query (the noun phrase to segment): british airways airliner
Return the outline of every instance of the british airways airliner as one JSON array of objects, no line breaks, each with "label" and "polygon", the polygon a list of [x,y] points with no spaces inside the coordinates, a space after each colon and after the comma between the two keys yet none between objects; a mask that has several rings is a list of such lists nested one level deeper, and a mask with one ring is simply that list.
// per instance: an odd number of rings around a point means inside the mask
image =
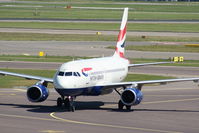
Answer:
[{"label": "british airways airliner", "polygon": [[[113,56],[100,58],[87,59],[72,61],[62,64],[55,74],[53,78],[48,78],[42,77],[23,74],[1,71],[0,72],[1,75],[7,75],[20,77],[30,79],[39,80],[36,84],[32,86],[27,89],[27,98],[32,102],[43,102],[48,98],[49,92],[47,88],[48,83],[53,83],[55,90],[61,95],[57,100],[57,106],[60,107],[64,106],[70,111],[75,111],[74,101],[76,97],[81,95],[88,96],[96,96],[101,95],[108,94],[114,91],[114,90],[120,95],[120,99],[118,103],[118,109],[123,110],[125,106],[127,110],[130,110],[132,105],[133,106],[140,104],[143,98],[143,94],[141,91],[143,85],[148,84],[152,84],[157,83],[164,84],[170,82],[177,82],[190,81],[199,82],[199,78],[166,79],[167,80],[154,80],[130,82],[121,82],[127,75],[129,67],[134,67],[159,64],[171,63],[173,62],[160,62],[137,64],[130,64],[129,60],[125,58],[124,54],[125,52],[125,44],[127,25],[128,12],[128,8],[125,8],[124,11],[117,43],[115,51]],[[117,90],[122,87],[122,91]]]}]

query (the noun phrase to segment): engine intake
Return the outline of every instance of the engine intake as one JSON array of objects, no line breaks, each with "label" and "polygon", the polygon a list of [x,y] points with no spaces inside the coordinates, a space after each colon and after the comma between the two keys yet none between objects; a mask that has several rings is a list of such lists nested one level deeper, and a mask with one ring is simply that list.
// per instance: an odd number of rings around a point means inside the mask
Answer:
[{"label": "engine intake", "polygon": [[45,86],[41,85],[35,85],[31,86],[29,89],[28,87],[27,94],[28,100],[32,102],[42,102],[46,100],[49,94],[49,92],[47,88]]},{"label": "engine intake", "polygon": [[128,88],[126,89],[125,89],[121,95],[121,102],[122,100],[123,104],[128,105],[136,105],[140,104],[141,100],[142,102],[143,96],[143,95],[141,91],[136,88]]}]

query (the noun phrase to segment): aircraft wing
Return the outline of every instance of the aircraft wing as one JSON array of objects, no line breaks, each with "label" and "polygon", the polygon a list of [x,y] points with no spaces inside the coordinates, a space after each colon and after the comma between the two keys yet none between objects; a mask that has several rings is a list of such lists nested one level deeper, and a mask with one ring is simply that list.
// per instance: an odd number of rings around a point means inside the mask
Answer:
[{"label": "aircraft wing", "polygon": [[119,87],[128,86],[138,87],[138,88],[138,89],[142,89],[140,88],[139,87],[141,87],[146,84],[154,84],[158,83],[162,85],[172,82],[177,82],[190,81],[199,82],[199,77],[197,78],[187,78],[171,79],[155,80],[138,81],[132,82],[123,82],[115,83],[101,84],[98,86],[103,86],[107,88],[115,88]]},{"label": "aircraft wing", "polygon": [[44,77],[36,76],[29,75],[16,73],[3,71],[0,71],[0,75],[4,75],[3,76],[7,75],[19,77],[25,78],[31,80],[32,79],[37,80],[44,81],[48,82],[53,83],[53,79]]},{"label": "aircraft wing", "polygon": [[136,67],[140,66],[153,65],[163,64],[176,63],[174,61],[170,61],[168,62],[155,62],[149,63],[135,64],[129,64],[128,68],[129,67]]}]

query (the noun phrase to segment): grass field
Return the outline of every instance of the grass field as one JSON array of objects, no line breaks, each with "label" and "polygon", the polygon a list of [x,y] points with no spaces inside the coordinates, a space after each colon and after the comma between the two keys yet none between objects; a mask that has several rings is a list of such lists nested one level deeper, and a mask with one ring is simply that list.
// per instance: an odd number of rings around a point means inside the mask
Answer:
[{"label": "grass field", "polygon": [[[88,57],[79,57],[63,56],[44,56],[46,57],[32,56],[16,55],[0,55],[0,61],[23,61],[40,62],[58,62],[62,63],[74,60],[81,59],[88,59]],[[199,67],[199,60],[188,60],[184,59],[186,60],[182,63],[166,64],[163,65],[176,66],[180,66],[195,67]],[[154,62],[171,61],[168,59],[152,59],[136,58],[131,58],[129,59],[131,63],[147,63]]]},{"label": "grass field", "polygon": [[[65,23],[51,22],[0,22],[0,28],[27,28],[46,29],[65,29],[70,30],[68,29],[89,30],[116,30],[118,31],[120,23],[95,23],[88,22],[90,23],[86,23],[80,22],[82,23],[72,22]],[[129,23],[128,26],[128,31],[156,31],[175,32],[199,32],[199,24],[193,24],[185,23],[187,24],[179,23]]]},{"label": "grass field", "polygon": [[[0,78],[0,88],[4,88],[19,87],[30,86],[34,85],[34,84],[39,81],[31,80],[27,80],[22,78],[9,76],[5,76]],[[46,77],[52,78],[54,76],[55,70],[39,70],[19,69],[0,69],[0,70],[12,72],[27,74]],[[125,80],[126,81],[134,81],[145,80],[149,80],[164,79],[173,78],[175,77],[158,76],[154,75],[136,74],[129,74]],[[49,86],[49,88],[51,88],[53,87],[51,83]]]},{"label": "grass field", "polygon": [[[33,33],[17,33],[11,32],[13,33],[7,32],[0,32],[0,40],[9,41],[117,41],[117,36],[111,35],[102,35],[104,34],[100,35],[93,34],[91,35],[87,34],[81,35],[83,34],[51,34]],[[130,36],[128,35],[126,40],[129,41],[160,41],[165,42],[163,41],[176,42],[198,42],[199,40],[199,38],[197,37],[178,37],[154,36],[146,36],[146,38],[142,38],[141,36]]]},{"label": "grass field", "polygon": [[[184,62],[179,63],[167,64],[162,64],[162,66],[178,66],[181,67],[179,66],[190,67],[199,67],[199,60],[186,60],[185,58]],[[141,58],[137,59],[138,58],[134,59],[130,59],[131,63],[136,63],[134,64],[139,63],[145,63],[156,62],[169,61],[169,59],[145,59]]]},{"label": "grass field", "polygon": [[90,57],[83,57],[73,56],[75,57],[69,56],[47,56],[41,57],[37,56],[33,56],[17,55],[0,55],[0,61],[23,61],[38,62],[58,62],[62,63],[74,60],[81,59],[86,59]]},{"label": "grass field", "polygon": [[129,50],[145,51],[149,51],[160,52],[158,51],[163,52],[193,52],[198,53],[199,51],[199,47],[190,47],[183,45],[146,45],[142,46],[144,45],[140,46],[139,45],[131,46],[133,45],[129,46],[130,45],[126,46],[126,49]]},{"label": "grass field", "polygon": [[[48,2],[42,3],[32,2],[34,3],[14,3],[16,2],[1,3],[0,6],[1,18],[37,18],[66,19],[70,18],[71,19],[121,19],[122,10],[100,10],[78,9],[65,9],[64,7],[69,4],[73,7],[95,7],[118,8],[130,7],[129,15],[129,19],[136,20],[147,20],[145,19],[154,20],[199,20],[199,3],[181,4],[170,4],[172,5],[160,4],[156,5],[150,4],[129,4],[129,1],[116,1],[124,4],[119,4],[112,1],[101,1],[103,2],[93,1],[73,1],[61,3],[52,3]],[[55,0],[51,2],[56,2]]]}]

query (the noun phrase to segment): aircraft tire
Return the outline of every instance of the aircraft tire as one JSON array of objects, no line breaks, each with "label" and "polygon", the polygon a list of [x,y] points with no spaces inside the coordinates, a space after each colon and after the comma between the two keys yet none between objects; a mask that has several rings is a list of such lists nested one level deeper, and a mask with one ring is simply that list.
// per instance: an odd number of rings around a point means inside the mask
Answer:
[{"label": "aircraft tire", "polygon": [[126,104],[126,108],[129,112],[131,110],[131,106],[127,105]]},{"label": "aircraft tire", "polygon": [[74,112],[75,110],[75,106],[71,106],[71,110],[69,111]]},{"label": "aircraft tire", "polygon": [[119,110],[123,110],[124,105],[120,99],[118,103],[118,108]]},{"label": "aircraft tire", "polygon": [[67,97],[64,101],[64,106],[69,109],[70,105],[70,102],[68,98]]},{"label": "aircraft tire", "polygon": [[62,107],[63,102],[61,97],[57,98],[57,107]]}]

